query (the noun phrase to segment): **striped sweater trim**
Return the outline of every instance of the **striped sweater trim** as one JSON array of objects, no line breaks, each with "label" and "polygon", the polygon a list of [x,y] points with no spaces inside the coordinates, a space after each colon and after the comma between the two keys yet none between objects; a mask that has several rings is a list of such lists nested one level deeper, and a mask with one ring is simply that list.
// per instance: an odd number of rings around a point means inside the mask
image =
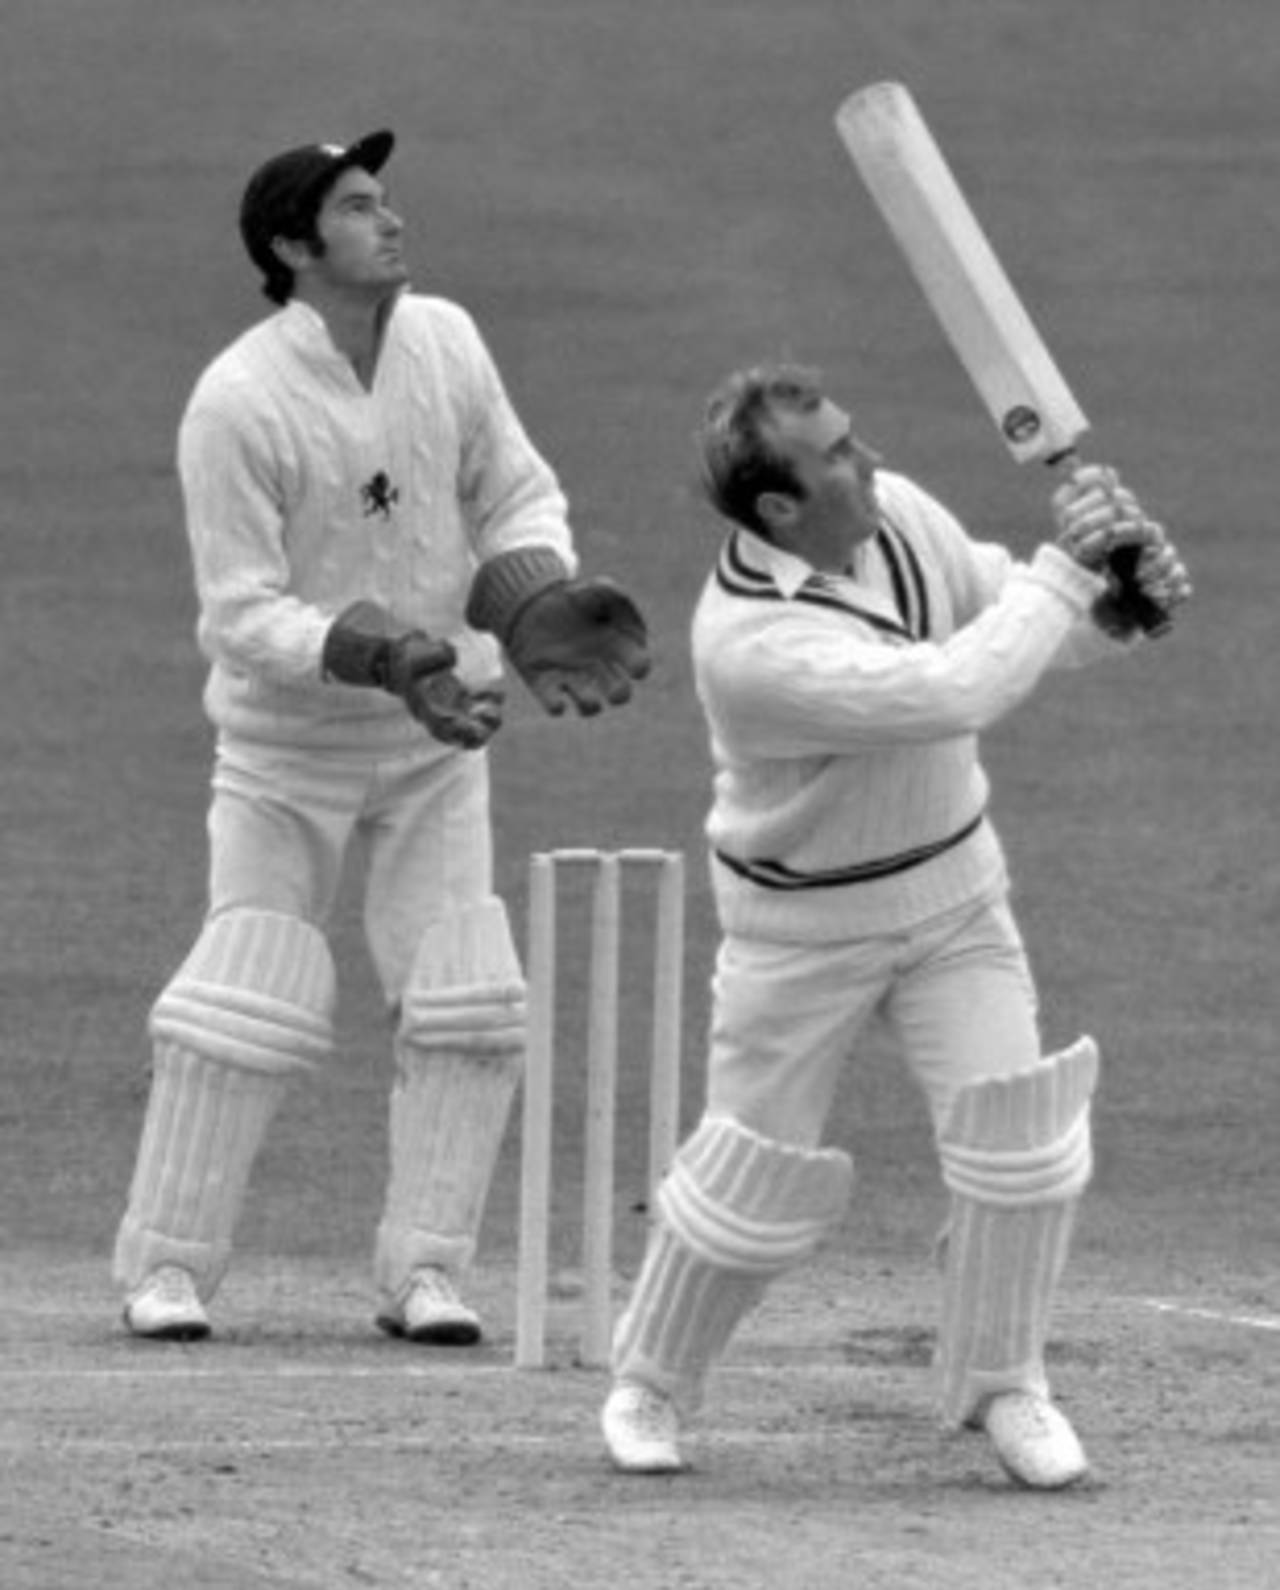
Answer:
[{"label": "striped sweater trim", "polygon": [[811,575],[790,599],[785,596],[771,574],[751,567],[743,558],[740,545],[741,537],[735,533],[726,541],[716,568],[716,580],[721,589],[730,595],[751,600],[785,602],[790,600],[846,613],[895,638],[908,640],[916,638],[905,623],[893,621],[851,600],[842,592],[829,585],[821,574]]},{"label": "striped sweater trim", "polygon": [[897,604],[905,625],[916,639],[928,639],[931,632],[931,614],[923,568],[915,549],[908,538],[887,519],[877,538],[877,543],[890,571]]},{"label": "striped sweater trim", "polygon": [[985,812],[981,811],[959,830],[938,841],[871,861],[828,871],[801,873],[780,862],[767,860],[751,861],[733,857],[718,849],[714,851],[716,858],[732,872],[763,888],[787,892],[838,887],[882,879],[917,867],[958,846],[975,833],[984,820]]}]

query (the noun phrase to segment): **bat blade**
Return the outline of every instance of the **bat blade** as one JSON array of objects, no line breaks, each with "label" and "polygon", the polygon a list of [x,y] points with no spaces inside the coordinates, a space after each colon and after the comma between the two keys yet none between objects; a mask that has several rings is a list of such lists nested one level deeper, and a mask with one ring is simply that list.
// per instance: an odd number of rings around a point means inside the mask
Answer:
[{"label": "bat blade", "polygon": [[1089,424],[1001,265],[907,87],[897,83],[877,83],[851,94],[837,110],[836,125],[843,143],[957,355],[1015,459],[1050,462],[1071,453]]}]

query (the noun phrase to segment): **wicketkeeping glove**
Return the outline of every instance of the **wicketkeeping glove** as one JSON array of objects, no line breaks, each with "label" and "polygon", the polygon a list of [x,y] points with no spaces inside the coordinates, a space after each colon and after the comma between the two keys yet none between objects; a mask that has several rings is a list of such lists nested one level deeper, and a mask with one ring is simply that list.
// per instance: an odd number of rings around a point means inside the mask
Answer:
[{"label": "wicketkeeping glove", "polygon": [[478,749],[487,743],[501,726],[503,693],[499,687],[470,688],[452,671],[458,655],[449,642],[435,640],[420,630],[398,631],[390,615],[373,602],[360,601],[345,609],[334,621],[326,637],[321,659],[323,675],[357,686],[379,688],[402,699],[412,716],[438,741],[465,749]]},{"label": "wicketkeeping glove", "polygon": [[565,583],[544,591],[530,601],[517,620],[505,647],[510,663],[547,712],[559,716],[570,703],[584,716],[597,715],[606,705],[622,705],[632,697],[632,681],[642,679],[649,671],[646,625],[633,601],[612,581],[600,578]]},{"label": "wicketkeeping glove", "polygon": [[557,555],[548,549],[530,548],[506,553],[481,566],[468,604],[468,622],[497,634],[511,665],[548,714],[559,716],[571,705],[584,717],[630,700],[633,684],[651,671],[646,624],[634,601],[615,583],[605,578],[569,579]]}]

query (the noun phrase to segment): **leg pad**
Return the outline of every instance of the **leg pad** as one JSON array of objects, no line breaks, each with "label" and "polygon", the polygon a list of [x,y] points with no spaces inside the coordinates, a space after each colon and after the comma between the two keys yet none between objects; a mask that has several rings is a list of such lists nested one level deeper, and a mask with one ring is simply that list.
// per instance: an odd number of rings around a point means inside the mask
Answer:
[{"label": "leg pad", "polygon": [[237,910],[210,919],[193,950],[152,1009],[149,1026],[152,1037],[246,1070],[281,1071],[304,1069],[327,1056],[331,1048],[336,976],[324,937],[312,925],[282,914]]},{"label": "leg pad", "polygon": [[115,1244],[114,1274],[128,1291],[160,1264],[176,1264],[189,1271],[204,1302],[214,1293],[229,1260],[232,1236],[253,1164],[272,1118],[292,1078],[330,1051],[335,979],[327,945],[318,930],[289,916],[237,910],[212,919],[152,1011],[150,1028],[154,1042],[152,1084],[128,1204]]},{"label": "leg pad", "polygon": [[698,1406],[707,1374],[774,1277],[808,1257],[845,1210],[852,1182],[852,1160],[838,1150],[809,1151],[761,1137],[728,1117],[706,1117],[682,1148],[658,1193],[659,1214],[639,1280],[614,1333],[612,1365],[615,1376],[644,1383],[674,1399],[687,1412]]},{"label": "leg pad", "polygon": [[525,985],[503,902],[490,896],[430,924],[420,944],[404,995],[396,1044],[397,1075],[390,1105],[390,1173],[375,1262],[377,1285],[388,1299],[400,1300],[416,1267],[430,1264],[457,1273],[472,1261],[488,1192],[522,1066],[526,1039]]},{"label": "leg pad", "polygon": [[852,1185],[852,1160],[839,1150],[810,1151],[766,1139],[728,1117],[706,1117],[678,1154],[657,1195],[660,1212],[685,1245],[711,1265],[744,1273],[776,1274],[807,1258],[845,1209]]},{"label": "leg pad", "polygon": [[1019,1207],[1077,1197],[1089,1180],[1092,1168],[1090,1118],[1090,1101],[1096,1086],[1099,1060],[1095,1043],[1087,1038],[1030,1070],[970,1086],[959,1094],[938,1143],[944,1178],[951,1192],[996,1206]]},{"label": "leg pad", "polygon": [[944,1292],[937,1361],[942,1418],[949,1427],[977,1421],[993,1395],[1010,1390],[1049,1394],[1043,1356],[1053,1298],[1068,1252],[1077,1205],[1091,1170],[1090,1103],[1098,1074],[1098,1053],[1092,1040],[1084,1039],[1026,1072],[974,1085],[961,1093],[938,1143],[943,1173],[951,1192],[951,1213],[945,1247]]}]

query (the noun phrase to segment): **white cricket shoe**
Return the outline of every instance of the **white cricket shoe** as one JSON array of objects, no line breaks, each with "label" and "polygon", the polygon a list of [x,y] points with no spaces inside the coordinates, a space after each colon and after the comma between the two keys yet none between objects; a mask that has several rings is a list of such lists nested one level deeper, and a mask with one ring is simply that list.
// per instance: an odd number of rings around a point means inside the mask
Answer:
[{"label": "white cricket shoe", "polygon": [[601,1425],[612,1463],[621,1471],[635,1473],[667,1473],[680,1471],[684,1466],[678,1448],[678,1419],[674,1404],[668,1396],[635,1381],[621,1380],[615,1384],[602,1409]]},{"label": "white cricket shoe", "polygon": [[443,1270],[433,1266],[423,1266],[413,1271],[407,1288],[400,1299],[385,1304],[376,1317],[377,1326],[389,1335],[420,1343],[436,1345],[472,1345],[480,1340],[482,1332],[479,1316],[461,1300],[450,1278]]},{"label": "white cricket shoe", "polygon": [[124,1307],[124,1320],[128,1329],[135,1335],[151,1339],[174,1341],[190,1341],[206,1338],[211,1329],[207,1314],[197,1294],[193,1277],[188,1271],[175,1265],[167,1264],[156,1267],[129,1296]]},{"label": "white cricket shoe", "polygon": [[983,1420],[1000,1462],[1012,1478],[1031,1489],[1055,1489],[1069,1485],[1083,1477],[1089,1468],[1085,1452],[1069,1421],[1048,1399],[1029,1392],[1008,1392],[994,1397]]}]

